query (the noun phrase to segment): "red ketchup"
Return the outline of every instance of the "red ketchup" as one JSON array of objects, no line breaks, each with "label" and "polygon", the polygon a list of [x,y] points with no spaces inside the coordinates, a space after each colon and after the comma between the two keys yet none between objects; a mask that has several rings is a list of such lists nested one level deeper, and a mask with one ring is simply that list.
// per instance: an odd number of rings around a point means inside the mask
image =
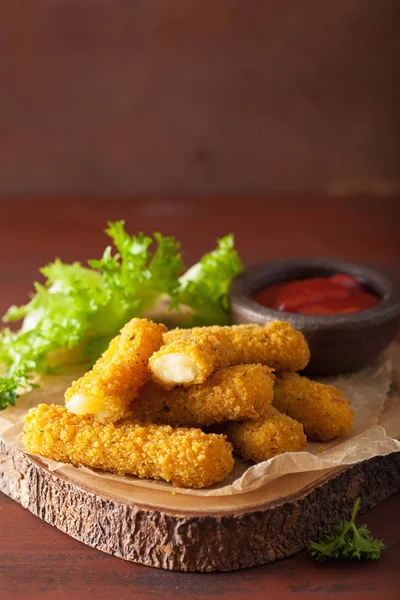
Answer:
[{"label": "red ketchup", "polygon": [[364,286],[361,282],[347,274],[337,274],[330,277],[318,277],[270,284],[264,288],[255,292],[253,296],[256,301],[265,306],[276,310],[309,315],[333,315],[357,312],[374,307],[380,302],[380,298]]}]

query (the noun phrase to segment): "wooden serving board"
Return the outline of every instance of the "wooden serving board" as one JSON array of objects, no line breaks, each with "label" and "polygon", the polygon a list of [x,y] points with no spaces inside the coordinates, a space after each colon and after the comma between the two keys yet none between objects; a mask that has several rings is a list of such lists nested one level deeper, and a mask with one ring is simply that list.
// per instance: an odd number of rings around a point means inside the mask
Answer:
[{"label": "wooden serving board", "polygon": [[318,539],[328,533],[332,526],[342,518],[349,518],[356,498],[361,495],[361,511],[366,511],[400,490],[400,452],[373,458],[349,467],[311,473],[293,474],[279,478],[279,489],[284,490],[284,495],[277,500],[277,491],[273,483],[251,492],[229,496],[189,496],[129,485],[101,480],[99,484],[87,472],[69,467],[63,473],[51,472],[38,458],[28,456],[16,448],[0,440],[0,490],[42,519],[85,544],[132,562],[172,570],[208,572],[236,570],[264,564],[292,555],[306,547],[310,539]]}]

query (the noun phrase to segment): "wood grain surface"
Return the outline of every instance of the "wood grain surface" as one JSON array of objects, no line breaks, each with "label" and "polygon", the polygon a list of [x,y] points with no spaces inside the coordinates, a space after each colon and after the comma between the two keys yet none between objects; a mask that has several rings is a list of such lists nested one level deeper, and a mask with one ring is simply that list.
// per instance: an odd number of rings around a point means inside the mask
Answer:
[{"label": "wood grain surface", "polygon": [[[67,261],[99,256],[106,242],[101,232],[107,219],[125,218],[130,230],[160,230],[166,234],[176,234],[180,240],[188,264],[213,245],[216,236],[235,230],[238,247],[247,264],[264,259],[312,255],[337,256],[384,266],[400,274],[400,201],[397,197],[309,198],[280,196],[275,198],[247,197],[182,199],[162,198],[128,200],[64,199],[3,199],[0,203],[0,308],[3,312],[11,302],[23,302],[40,266],[58,255]],[[0,500],[0,598],[6,600],[34,599],[56,600],[73,597],[77,600],[118,598],[122,600],[135,597],[145,600],[159,596],[170,599],[226,597],[259,599],[269,597],[276,599],[332,597],[395,600],[399,590],[400,529],[398,516],[400,499],[397,494],[360,519],[367,521],[374,534],[383,536],[388,547],[381,561],[355,564],[337,563],[317,565],[304,553],[268,566],[236,573],[204,575],[198,574],[170,573],[130,564],[88,548],[44,523],[3,495]]]},{"label": "wood grain surface", "polygon": [[144,493],[145,504],[141,504],[124,494],[118,495],[118,489],[107,490],[82,483],[73,470],[63,474],[50,472],[41,460],[29,457],[16,448],[0,440],[0,490],[34,514],[63,532],[91,547],[131,562],[172,571],[209,573],[234,571],[267,564],[293,555],[306,548],[310,540],[324,539],[341,519],[350,519],[355,501],[360,496],[360,515],[400,491],[400,452],[373,458],[352,466],[317,474],[316,479],[293,493],[272,501],[254,505],[254,495],[248,493],[240,508],[217,507],[218,498],[211,500],[208,510],[201,511],[196,508],[197,497],[184,500],[178,509],[155,502],[156,495],[151,489]]}]

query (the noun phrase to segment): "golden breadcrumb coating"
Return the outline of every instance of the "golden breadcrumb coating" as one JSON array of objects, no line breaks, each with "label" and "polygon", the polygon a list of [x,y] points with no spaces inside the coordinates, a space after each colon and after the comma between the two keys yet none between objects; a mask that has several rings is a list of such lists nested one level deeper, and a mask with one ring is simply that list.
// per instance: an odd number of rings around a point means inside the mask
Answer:
[{"label": "golden breadcrumb coating", "polygon": [[229,439],[230,439],[236,452],[247,460],[251,460],[255,462],[261,462],[280,454],[287,452],[296,452],[301,450],[305,447],[307,439],[304,433],[301,423],[281,413],[270,406],[262,417],[253,421],[246,421],[242,423],[228,423],[228,429]]},{"label": "golden breadcrumb coating", "polygon": [[238,365],[215,371],[204,383],[192,386],[188,388],[178,387],[168,391],[162,388],[152,381],[147,382],[139,393],[139,397],[132,407],[131,413],[134,418],[151,422],[165,423],[176,426],[206,426],[229,420],[238,421],[257,418],[271,403],[273,395],[273,389],[274,377],[270,368],[259,364],[253,365]]},{"label": "golden breadcrumb coating", "polygon": [[164,325],[159,325],[145,319],[134,318],[123,327],[120,334],[111,341],[108,348],[89,371],[81,378],[73,383],[65,395],[66,405],[70,411],[80,415],[87,414],[95,415],[99,418],[113,422],[123,417],[126,413],[132,399],[136,397],[139,389],[149,377],[148,363],[149,357],[162,345],[162,335],[166,329]]},{"label": "golden breadcrumb coating", "polygon": [[332,439],[349,433],[353,423],[353,414],[349,400],[345,398],[342,392],[334,386],[326,385],[312,381],[295,373],[287,373],[278,378],[275,382],[273,404],[277,409],[302,423],[307,436],[313,439],[324,441],[328,441]]},{"label": "golden breadcrumb coating", "polygon": [[167,388],[178,384],[191,385],[204,382],[215,369],[240,364],[262,363],[280,372],[302,370],[307,364],[310,357],[309,347],[302,333],[293,328],[289,322],[273,321],[264,325],[245,325],[201,327],[186,330],[178,329],[167,332],[164,336],[165,345],[151,357],[149,364],[153,380]]},{"label": "golden breadcrumb coating", "polygon": [[177,486],[196,488],[208,487],[223,480],[232,469],[234,464],[231,445],[223,435],[207,434],[198,429],[173,428],[167,425],[140,424],[126,419],[116,424],[100,422],[95,417],[74,415],[63,406],[41,404],[30,410],[25,419],[23,434],[24,445],[29,452],[77,466],[82,466],[115,472],[119,474],[132,474],[142,478],[163,479]]}]

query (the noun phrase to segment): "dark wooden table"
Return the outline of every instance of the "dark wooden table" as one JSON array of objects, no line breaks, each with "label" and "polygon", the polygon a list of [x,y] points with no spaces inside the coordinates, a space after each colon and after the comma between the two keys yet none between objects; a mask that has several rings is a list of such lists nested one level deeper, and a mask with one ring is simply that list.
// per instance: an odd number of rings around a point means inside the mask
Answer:
[{"label": "dark wooden table", "polygon": [[[400,198],[368,197],[337,198],[278,196],[274,198],[215,198],[185,199],[160,198],[134,200],[58,199],[36,200],[0,199],[0,309],[3,313],[10,303],[23,303],[37,275],[37,268],[57,256],[66,261],[98,257],[107,243],[102,231],[108,219],[125,219],[129,230],[150,232],[157,230],[179,238],[188,265],[206,251],[214,247],[215,239],[230,231],[235,231],[238,250],[247,264],[267,259],[314,255],[343,257],[386,267],[400,274]],[[306,553],[267,566],[241,572],[222,574],[189,574],[165,572],[128,563],[89,548],[46,524],[6,497],[0,494],[0,600],[41,600],[135,598],[142,600],[159,597],[176,600],[219,597],[281,600],[338,596],[344,600],[357,598],[387,600],[399,597],[400,526],[399,521],[400,495],[394,496],[364,516],[375,535],[383,536],[388,548],[378,562],[315,564]]]}]

